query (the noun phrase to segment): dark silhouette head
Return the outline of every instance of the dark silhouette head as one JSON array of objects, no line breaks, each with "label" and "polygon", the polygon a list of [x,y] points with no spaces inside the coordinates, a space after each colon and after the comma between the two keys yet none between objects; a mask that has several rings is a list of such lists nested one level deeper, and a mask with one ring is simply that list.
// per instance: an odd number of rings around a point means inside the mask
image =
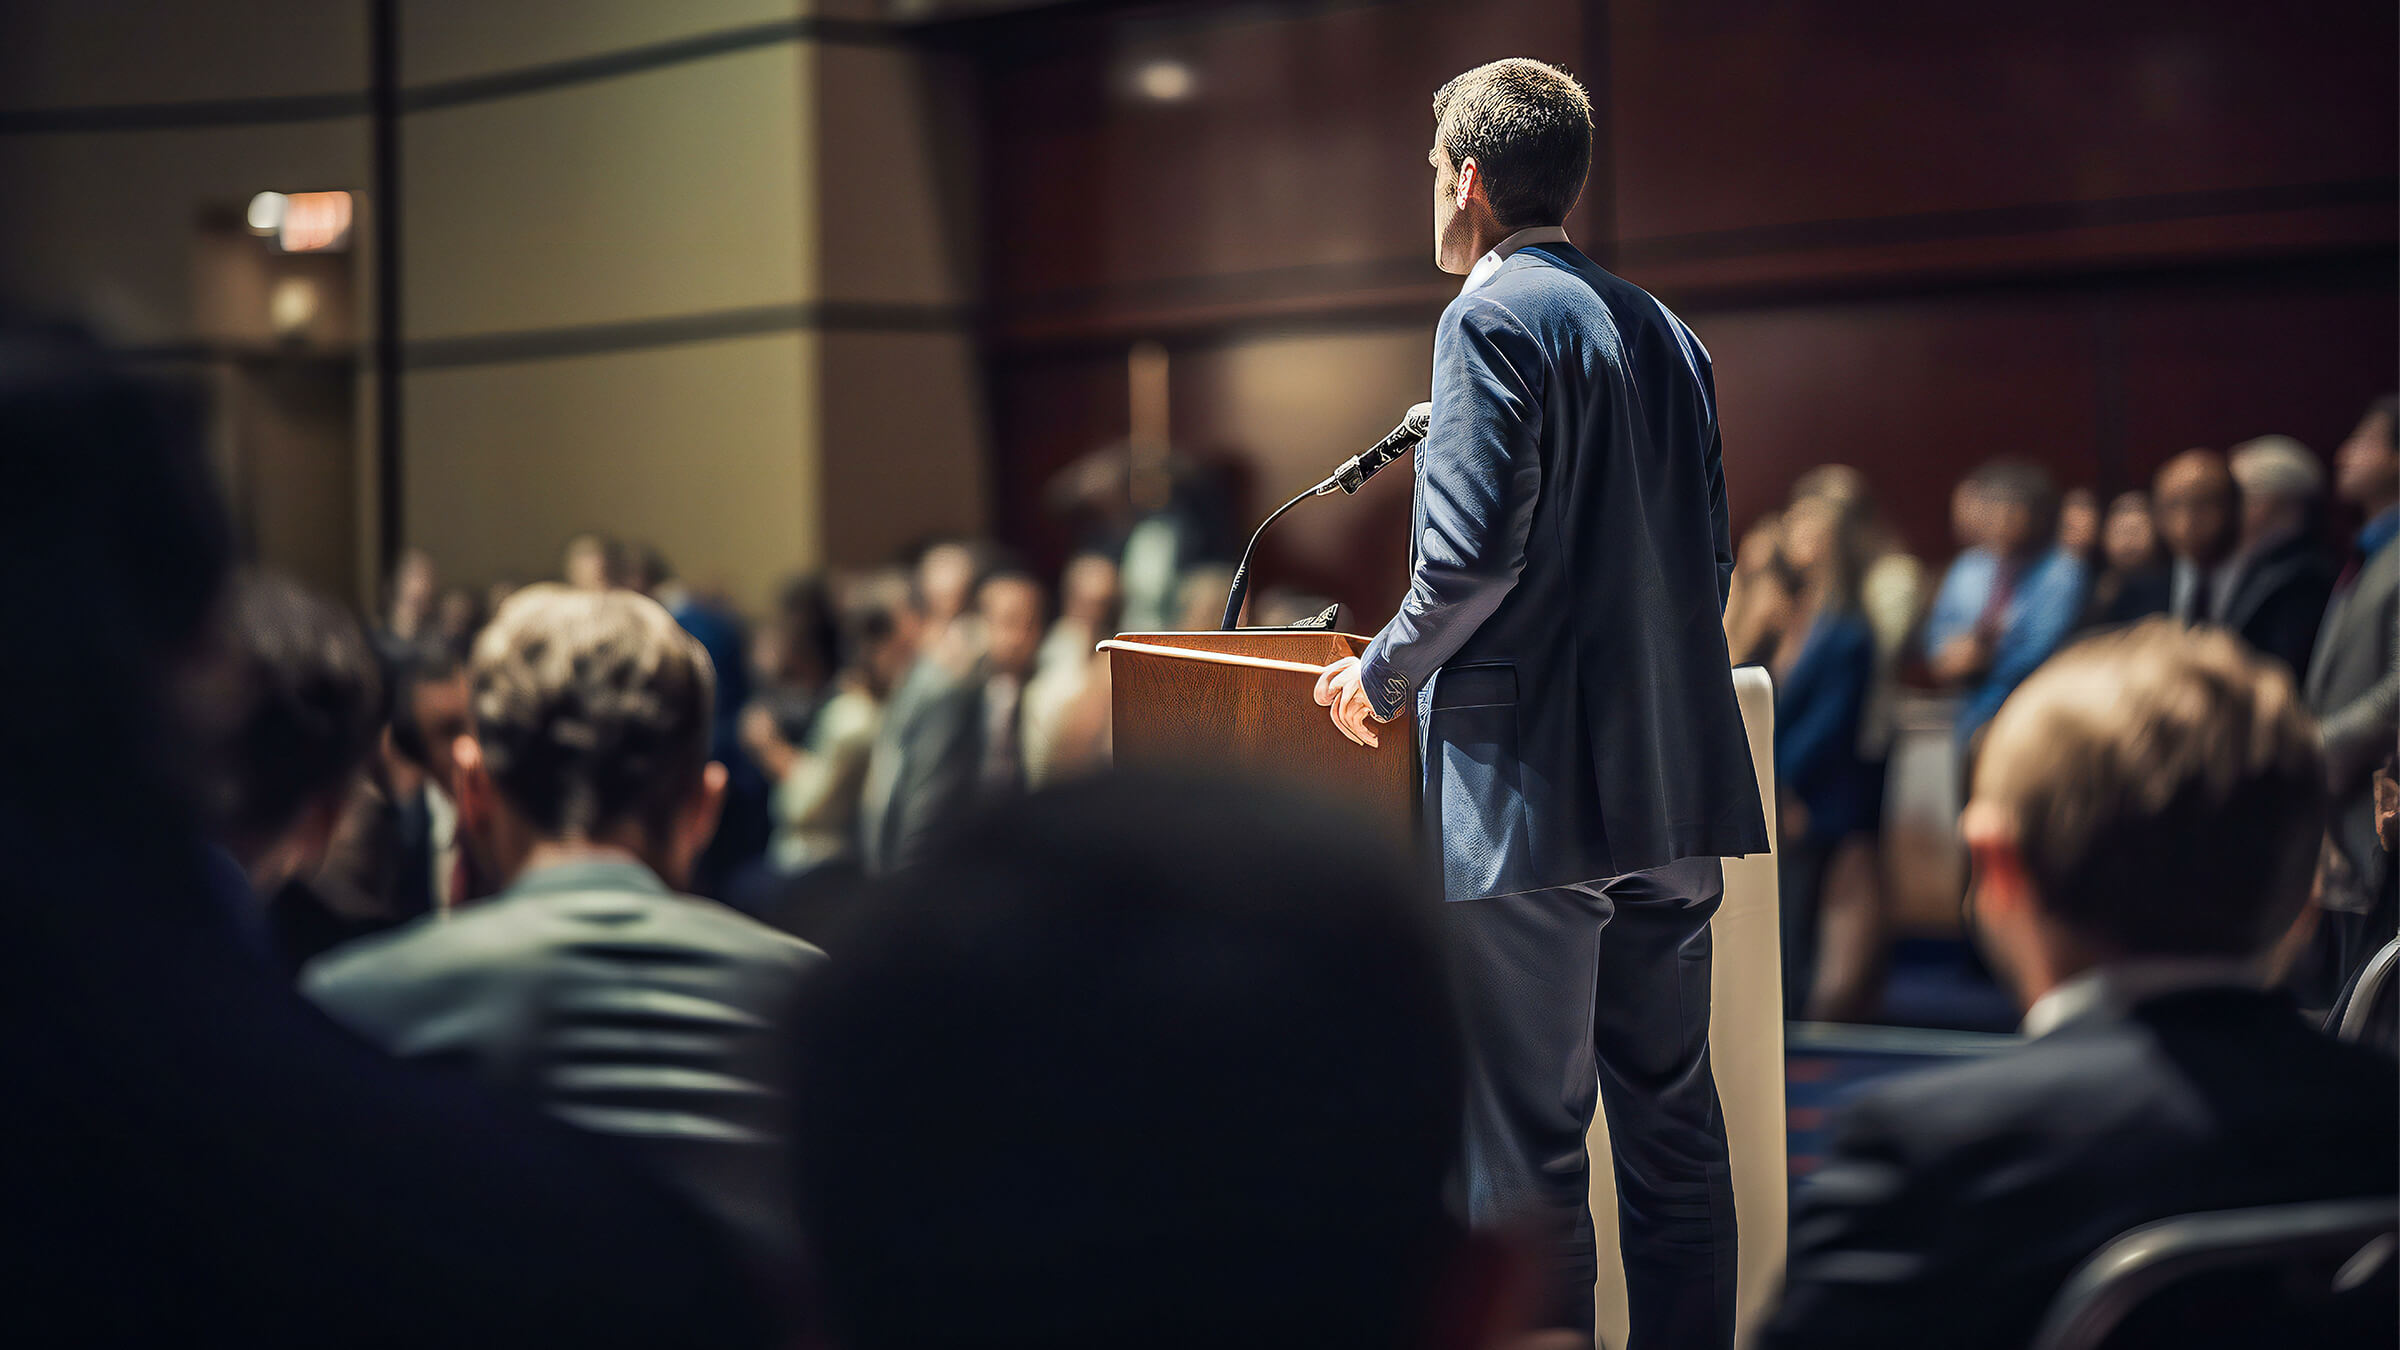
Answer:
[{"label": "dark silhouette head", "polygon": [[1461,1117],[1460,1049],[1431,900],[1398,850],[1368,845],[1371,828],[1314,803],[1256,786],[1107,776],[1006,805],[959,832],[927,863],[890,879],[806,999],[795,1080],[797,1180],[832,1338],[846,1350],[943,1346],[1223,1346],[1305,1342],[1366,1346],[1423,1343],[1440,1273],[1461,1243],[1441,1204]]},{"label": "dark silhouette head", "polygon": [[0,663],[0,799],[73,815],[97,798],[109,800],[112,818],[133,819],[165,802],[187,811],[200,778],[186,675],[207,664],[216,607],[232,555],[229,529],[207,467],[196,398],[131,374],[81,336],[0,321],[0,576],[0,631],[26,648]]}]

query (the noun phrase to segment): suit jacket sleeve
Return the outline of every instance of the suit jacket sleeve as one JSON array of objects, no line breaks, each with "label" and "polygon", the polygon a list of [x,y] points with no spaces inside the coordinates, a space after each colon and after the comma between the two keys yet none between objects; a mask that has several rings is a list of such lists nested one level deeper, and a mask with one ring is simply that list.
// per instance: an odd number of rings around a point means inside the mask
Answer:
[{"label": "suit jacket sleeve", "polygon": [[2396,737],[2400,737],[2400,665],[2396,665],[2358,697],[2326,716],[2321,729],[2331,784],[2338,795],[2358,792],[2392,749]]},{"label": "suit jacket sleeve", "polygon": [[1796,1196],[1783,1301],[1759,1340],[1760,1350],[1918,1348],[1927,1344],[1927,1329],[1956,1316],[1957,1308],[1946,1303],[1936,1248],[1945,1224],[1945,1200],[1912,1174],[1898,1135],[1872,1095],[1857,1102],[1845,1113],[1829,1157]]},{"label": "suit jacket sleeve", "polygon": [[1527,540],[1541,484],[1539,449],[1547,361],[1535,340],[1503,305],[1469,296],[1453,305],[1436,334],[1432,424],[1418,453],[1423,519],[1409,594],[1364,655],[1361,681],[1377,717],[1391,719],[1499,606],[1523,570]]}]

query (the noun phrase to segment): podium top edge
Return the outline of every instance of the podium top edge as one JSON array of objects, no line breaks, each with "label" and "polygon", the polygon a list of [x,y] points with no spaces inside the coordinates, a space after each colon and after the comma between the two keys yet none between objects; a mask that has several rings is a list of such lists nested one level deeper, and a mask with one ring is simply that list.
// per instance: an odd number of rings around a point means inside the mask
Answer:
[{"label": "podium top edge", "polygon": [[1112,639],[1097,644],[1095,651],[1106,652],[1123,651],[1133,654],[1164,657],[1211,664],[1303,674],[1313,676],[1321,674],[1326,667],[1320,665],[1214,652],[1198,649],[1151,644]]}]

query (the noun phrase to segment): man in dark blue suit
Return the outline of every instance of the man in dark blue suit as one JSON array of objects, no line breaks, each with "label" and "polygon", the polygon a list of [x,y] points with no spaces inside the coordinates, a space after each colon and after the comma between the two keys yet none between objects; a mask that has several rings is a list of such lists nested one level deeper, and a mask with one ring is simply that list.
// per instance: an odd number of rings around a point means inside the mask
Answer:
[{"label": "man in dark blue suit", "polygon": [[1468,280],[1436,329],[1431,432],[1418,452],[1411,592],[1362,658],[1329,669],[1316,692],[1344,732],[1362,743],[1413,700],[1421,736],[1424,818],[1438,846],[1454,946],[1465,975],[1473,1052],[1466,1135],[1467,1205],[1476,1225],[1539,1222],[1554,1247],[1550,1321],[1591,1333],[1596,1265],[1584,1142],[1597,1098],[1610,1114],[1635,1350],[1731,1345],[1736,1231],[1725,1138],[1709,1060],[1710,922],[1723,893],[1720,859],[1769,847],[1719,620],[1733,563],[1710,359],[1694,334],[1651,296],[1600,268],[1571,244],[1561,226],[1587,175],[1593,141],[1588,99],[1570,76],[1538,62],[1510,59],[1463,74],[1436,95],[1435,208],[1438,265]]}]

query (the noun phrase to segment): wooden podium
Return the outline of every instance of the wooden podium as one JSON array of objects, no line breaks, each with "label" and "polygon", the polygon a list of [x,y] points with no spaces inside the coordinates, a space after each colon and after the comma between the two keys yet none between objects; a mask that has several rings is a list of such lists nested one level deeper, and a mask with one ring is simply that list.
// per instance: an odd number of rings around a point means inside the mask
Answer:
[{"label": "wooden podium", "polygon": [[1109,657],[1114,758],[1122,766],[1231,769],[1294,782],[1312,792],[1342,798],[1388,824],[1397,838],[1413,838],[1418,794],[1412,707],[1377,728],[1379,747],[1355,745],[1332,724],[1328,711],[1314,702],[1314,686],[1322,668],[1343,657],[1363,654],[1369,639],[1323,630],[1239,629],[1219,632],[1125,634],[1098,645]]}]

